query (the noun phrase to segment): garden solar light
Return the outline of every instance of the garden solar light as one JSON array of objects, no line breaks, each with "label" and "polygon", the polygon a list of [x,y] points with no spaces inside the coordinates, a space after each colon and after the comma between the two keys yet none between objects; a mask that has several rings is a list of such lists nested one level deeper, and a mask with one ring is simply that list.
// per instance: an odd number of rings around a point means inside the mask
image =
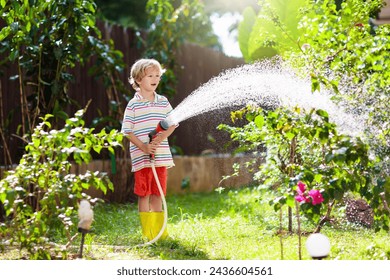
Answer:
[{"label": "garden solar light", "polygon": [[86,200],[82,200],[80,203],[78,213],[79,219],[78,228],[79,232],[80,232],[84,231],[89,232],[93,219],[93,211],[92,211],[90,203]]},{"label": "garden solar light", "polygon": [[93,220],[93,211],[92,211],[90,203],[86,200],[82,200],[80,203],[78,213],[79,220],[78,227],[78,231],[82,233],[82,237],[81,241],[79,257],[82,258],[84,241],[85,236],[90,230],[91,225]]},{"label": "garden solar light", "polygon": [[330,242],[328,238],[324,235],[320,233],[314,233],[309,236],[306,242],[306,246],[308,251],[310,255],[313,259],[320,260],[328,256],[330,252]]}]

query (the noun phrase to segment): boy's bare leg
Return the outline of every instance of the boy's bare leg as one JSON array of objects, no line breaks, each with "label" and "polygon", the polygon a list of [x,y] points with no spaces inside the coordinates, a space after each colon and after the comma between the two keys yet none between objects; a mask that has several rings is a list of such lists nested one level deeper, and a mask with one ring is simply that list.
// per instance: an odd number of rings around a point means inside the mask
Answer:
[{"label": "boy's bare leg", "polygon": [[160,196],[155,195],[151,195],[150,198],[150,210],[153,212],[161,212],[162,210],[162,201]]},{"label": "boy's bare leg", "polygon": [[141,197],[139,195],[138,200],[138,208],[139,212],[149,212],[150,210],[149,199],[150,201],[150,196],[147,196]]}]

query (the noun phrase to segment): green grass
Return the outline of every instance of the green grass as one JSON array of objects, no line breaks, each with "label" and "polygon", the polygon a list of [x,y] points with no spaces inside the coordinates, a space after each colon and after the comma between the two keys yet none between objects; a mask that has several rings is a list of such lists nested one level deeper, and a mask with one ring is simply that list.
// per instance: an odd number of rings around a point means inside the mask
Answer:
[{"label": "green grass", "polygon": [[[94,207],[94,220],[92,232],[86,235],[83,257],[87,259],[125,259],[129,260],[148,259],[187,260],[249,260],[253,259],[274,260],[281,260],[281,251],[279,229],[279,216],[267,202],[270,197],[269,193],[253,188],[244,188],[236,190],[226,190],[221,193],[173,195],[167,197],[169,219],[168,226],[170,238],[147,247],[139,247],[144,241],[142,237],[138,213],[136,204],[101,204]],[[332,247],[329,259],[356,260],[377,260],[390,259],[390,234],[385,232],[378,232],[348,223],[343,217],[343,209],[335,212],[335,222],[325,226],[321,232],[329,237]],[[285,260],[298,260],[298,236],[294,234],[284,234],[283,239],[283,255]],[[310,232],[316,227],[302,217],[302,231]],[[302,237],[302,259],[310,259],[305,246],[307,235]],[[73,242],[72,253],[77,254],[80,241],[80,236]],[[19,255],[4,254],[0,259],[17,259]],[[284,229],[287,227],[287,210],[283,218]],[[57,239],[57,243],[64,243],[67,241]],[[294,231],[296,226],[294,218]]]},{"label": "green grass", "polygon": [[[189,259],[212,260],[244,260],[255,259],[276,260],[281,259],[280,237],[277,233],[279,228],[279,216],[268,204],[267,193],[253,188],[243,188],[238,190],[226,190],[221,193],[176,195],[167,197],[169,218],[168,229],[171,239],[146,247],[136,247],[143,242],[140,227],[137,206],[133,204],[122,205],[106,204],[95,207],[95,220],[93,225],[94,231],[88,238],[86,242],[85,257],[96,259],[159,259],[180,260]],[[323,228],[322,232],[329,237],[332,247],[329,259],[359,260],[378,259],[390,259],[390,234],[383,232],[376,233],[372,230],[349,224],[344,219],[340,210],[336,218],[336,222]],[[298,260],[298,238],[296,234],[284,234],[283,239],[283,254],[285,260]],[[306,236],[302,236],[302,259],[310,259],[305,246]],[[302,231],[310,231],[314,229],[314,225],[303,219],[302,224]],[[287,226],[286,214],[282,223]],[[259,202],[259,197],[265,197],[264,202]]]}]

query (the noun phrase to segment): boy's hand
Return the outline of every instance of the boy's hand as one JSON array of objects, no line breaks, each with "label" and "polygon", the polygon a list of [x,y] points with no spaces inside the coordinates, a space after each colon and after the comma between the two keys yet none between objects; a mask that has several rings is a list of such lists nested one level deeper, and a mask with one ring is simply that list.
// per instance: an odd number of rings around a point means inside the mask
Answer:
[{"label": "boy's hand", "polygon": [[154,154],[158,146],[159,145],[153,142],[151,143],[144,143],[142,147],[142,151],[147,154]]},{"label": "boy's hand", "polygon": [[151,144],[155,144],[155,145],[159,146],[164,139],[162,134],[160,133],[156,135],[153,139],[151,143]]}]

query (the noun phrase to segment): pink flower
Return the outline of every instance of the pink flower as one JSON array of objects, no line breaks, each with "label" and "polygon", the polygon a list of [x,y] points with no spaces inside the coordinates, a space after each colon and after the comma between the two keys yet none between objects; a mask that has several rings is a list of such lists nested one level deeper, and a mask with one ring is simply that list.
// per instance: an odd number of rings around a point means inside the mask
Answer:
[{"label": "pink flower", "polygon": [[309,191],[309,195],[312,199],[312,204],[314,205],[322,203],[324,200],[324,199],[320,191],[318,190],[314,190],[314,189]]},{"label": "pink flower", "polygon": [[306,190],[306,186],[303,182],[299,181],[297,185],[297,191],[298,195],[296,197],[295,195],[295,200],[299,202],[308,202],[311,200],[306,196],[305,192]]},{"label": "pink flower", "polygon": [[314,189],[307,192],[306,190],[307,188],[305,184],[303,182],[299,181],[297,185],[297,196],[295,196],[295,200],[300,203],[309,203],[311,197],[311,201],[312,205],[316,205],[321,203],[325,200],[324,199],[320,191]]},{"label": "pink flower", "polygon": [[297,191],[299,195],[303,195],[306,189],[306,186],[303,182],[299,181],[297,185],[298,186]]},{"label": "pink flower", "polygon": [[295,200],[298,202],[309,202],[310,200],[309,198],[304,195],[297,195],[296,197],[295,195]]}]

